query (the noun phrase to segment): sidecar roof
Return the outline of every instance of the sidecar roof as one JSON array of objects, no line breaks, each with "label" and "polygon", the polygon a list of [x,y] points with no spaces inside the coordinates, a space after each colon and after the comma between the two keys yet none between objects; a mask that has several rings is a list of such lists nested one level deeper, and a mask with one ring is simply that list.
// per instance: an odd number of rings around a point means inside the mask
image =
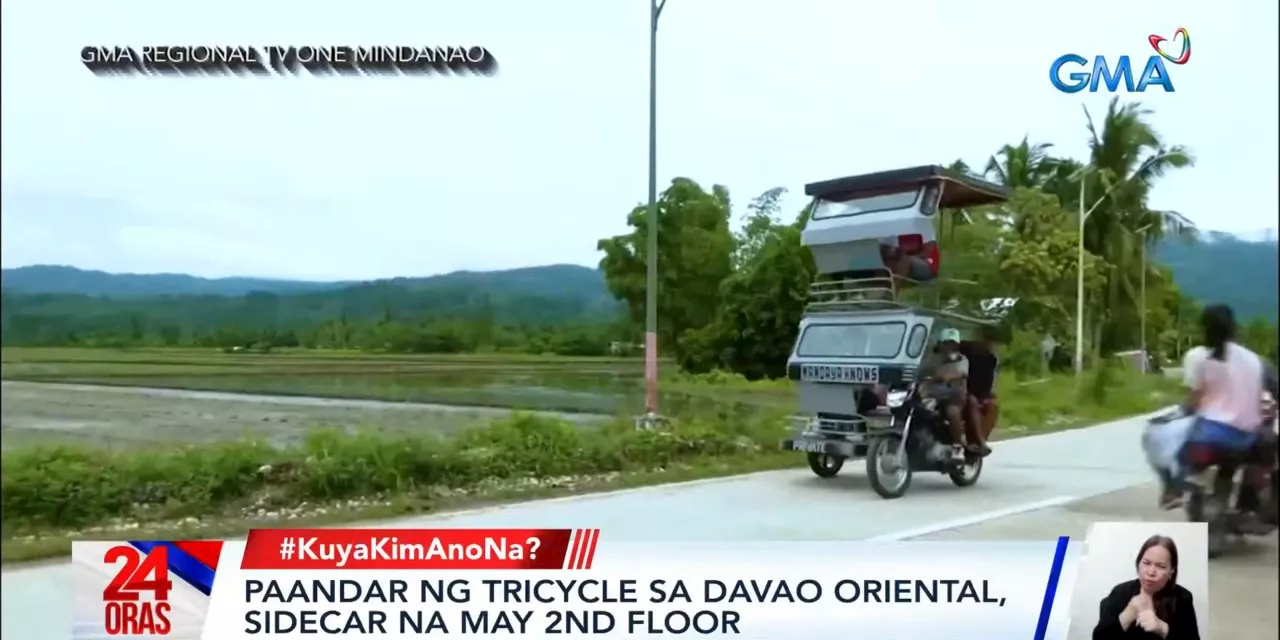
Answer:
[{"label": "sidecar roof", "polygon": [[943,187],[939,208],[948,209],[978,206],[1007,201],[1011,196],[1011,190],[998,184],[936,165],[921,166],[846,177],[811,183],[804,187],[807,196],[823,199],[847,199],[858,194],[878,193],[915,188],[931,183],[941,183]]}]

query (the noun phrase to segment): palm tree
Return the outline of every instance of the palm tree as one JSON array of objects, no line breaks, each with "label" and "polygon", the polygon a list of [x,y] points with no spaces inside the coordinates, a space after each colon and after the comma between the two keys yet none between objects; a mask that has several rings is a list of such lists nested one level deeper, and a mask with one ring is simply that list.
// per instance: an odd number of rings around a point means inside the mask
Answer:
[{"label": "palm tree", "polygon": [[1098,177],[1086,186],[1087,199],[1091,202],[1110,190],[1107,199],[1086,223],[1086,247],[1093,253],[1101,255],[1122,226],[1130,232],[1156,222],[1150,229],[1158,239],[1167,231],[1177,233],[1188,227],[1186,218],[1179,216],[1163,216],[1147,207],[1147,198],[1156,181],[1172,170],[1192,166],[1195,158],[1188,149],[1180,145],[1166,145],[1147,119],[1153,112],[1136,102],[1120,105],[1118,96],[1111,100],[1100,129],[1086,108],[1085,113],[1089,135],[1091,175]]},{"label": "palm tree", "polygon": [[963,174],[971,174],[973,169],[962,159],[957,159],[945,167],[951,171]]},{"label": "palm tree", "polygon": [[1084,172],[1085,165],[1077,160],[1069,158],[1055,158],[1051,161],[1051,167],[1048,171],[1042,190],[1057,197],[1063,208],[1073,211],[1078,205],[1080,185],[1080,179]]},{"label": "palm tree", "polygon": [[1135,323],[1128,317],[1138,299],[1138,283],[1143,263],[1141,256],[1144,243],[1148,247],[1169,234],[1185,235],[1192,226],[1189,220],[1177,213],[1152,210],[1148,206],[1148,196],[1156,181],[1170,171],[1194,165],[1194,158],[1189,150],[1179,145],[1166,145],[1147,118],[1152,112],[1136,102],[1121,105],[1117,96],[1110,102],[1101,127],[1096,126],[1092,115],[1085,109],[1088,130],[1090,134],[1090,170],[1087,177],[1079,173],[1072,174],[1086,181],[1086,202],[1106,198],[1086,222],[1083,242],[1087,250],[1104,258],[1111,267],[1105,298],[1107,312],[1094,318],[1095,349],[1124,346]]},{"label": "palm tree", "polygon": [[1030,143],[1028,135],[1017,145],[1004,145],[995,155],[991,156],[982,174],[1010,188],[1028,187],[1035,188],[1042,187],[1054,169],[1054,161],[1048,154],[1053,145],[1048,143]]}]

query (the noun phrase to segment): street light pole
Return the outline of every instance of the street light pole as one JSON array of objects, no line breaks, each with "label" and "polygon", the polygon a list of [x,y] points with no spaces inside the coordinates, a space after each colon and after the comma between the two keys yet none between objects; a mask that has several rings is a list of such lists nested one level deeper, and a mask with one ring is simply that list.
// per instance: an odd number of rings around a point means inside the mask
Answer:
[{"label": "street light pole", "polygon": [[646,420],[655,419],[658,413],[658,346],[657,341],[658,245],[657,241],[658,227],[656,161],[656,54],[658,21],[666,0],[651,0],[649,87],[649,157],[646,266],[646,322],[645,345],[645,394]]},{"label": "street light pole", "polygon": [[1077,295],[1075,340],[1076,344],[1075,353],[1075,373],[1077,377],[1083,372],[1084,314],[1084,265],[1085,249],[1084,245],[1085,225],[1088,218],[1121,183],[1117,182],[1110,187],[1086,210],[1085,205],[1085,189],[1088,172],[1087,168],[1080,171],[1080,186],[1078,236]]},{"label": "street light pole", "polygon": [[1141,264],[1142,270],[1140,282],[1140,297],[1141,301],[1140,324],[1140,348],[1142,352],[1142,373],[1147,374],[1149,367],[1148,359],[1146,322],[1147,314],[1147,305],[1146,286],[1148,262],[1147,261],[1147,244],[1145,238],[1142,238]]},{"label": "street light pole", "polygon": [[1147,255],[1147,239],[1145,233],[1154,225],[1148,224],[1135,231],[1141,243],[1140,305],[1140,330],[1141,372],[1145,375],[1149,370],[1146,323],[1147,313],[1147,300],[1146,289],[1148,262]]},{"label": "street light pole", "polygon": [[1084,302],[1084,244],[1085,222],[1088,214],[1085,210],[1085,189],[1087,174],[1081,174],[1080,180],[1078,239],[1077,292],[1074,366],[1077,378],[1081,373],[1083,368],[1083,324]]},{"label": "street light pole", "polygon": [[[1114,190],[1126,182],[1126,180],[1119,180],[1106,189],[1096,202],[1086,210],[1084,206],[1086,179],[1092,168],[1086,165],[1073,174],[1080,182],[1078,242],[1077,287],[1075,375],[1079,376],[1083,369],[1083,347],[1084,267],[1084,236],[1086,220],[1110,195]],[[1132,175],[1141,175],[1149,167],[1169,156],[1169,153],[1161,153],[1147,159]]]}]

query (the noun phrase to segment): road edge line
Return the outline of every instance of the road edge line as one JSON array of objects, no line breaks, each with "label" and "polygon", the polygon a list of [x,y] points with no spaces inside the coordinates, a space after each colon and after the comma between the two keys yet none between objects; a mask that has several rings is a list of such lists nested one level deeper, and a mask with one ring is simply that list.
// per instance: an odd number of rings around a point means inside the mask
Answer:
[{"label": "road edge line", "polygon": [[1080,500],[1079,496],[1068,496],[1064,495],[1028,503],[1021,504],[985,512],[969,516],[871,537],[863,540],[870,542],[896,542],[924,536],[940,532],[967,527],[1007,517],[1065,505]]}]

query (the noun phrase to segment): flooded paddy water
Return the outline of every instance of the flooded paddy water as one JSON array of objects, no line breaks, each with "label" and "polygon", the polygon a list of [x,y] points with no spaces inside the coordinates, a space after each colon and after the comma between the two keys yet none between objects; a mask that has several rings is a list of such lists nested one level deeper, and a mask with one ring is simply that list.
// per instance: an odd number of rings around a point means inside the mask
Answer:
[{"label": "flooded paddy water", "polygon": [[[116,448],[128,448],[175,443],[208,442],[256,435],[281,444],[296,441],[310,431],[327,427],[353,432],[364,429],[410,434],[437,435],[481,424],[511,414],[510,409],[292,396],[281,396],[135,387],[4,381],[0,406],[3,448],[8,449],[34,444],[71,443]],[[588,414],[550,413],[556,417],[586,425],[602,421],[608,417]]]},{"label": "flooded paddy water", "polygon": [[[222,440],[252,435],[283,443],[295,441],[316,428],[367,429],[400,433],[442,434],[482,424],[517,411],[536,412],[587,426],[618,416],[637,415],[643,408],[642,366],[635,360],[545,361],[489,358],[376,356],[252,355],[170,351],[136,352],[58,349],[5,349],[2,413],[3,445],[5,450],[37,443],[67,442],[114,448]],[[664,411],[751,412],[761,400],[741,394],[721,395],[676,391],[664,393]]]}]

